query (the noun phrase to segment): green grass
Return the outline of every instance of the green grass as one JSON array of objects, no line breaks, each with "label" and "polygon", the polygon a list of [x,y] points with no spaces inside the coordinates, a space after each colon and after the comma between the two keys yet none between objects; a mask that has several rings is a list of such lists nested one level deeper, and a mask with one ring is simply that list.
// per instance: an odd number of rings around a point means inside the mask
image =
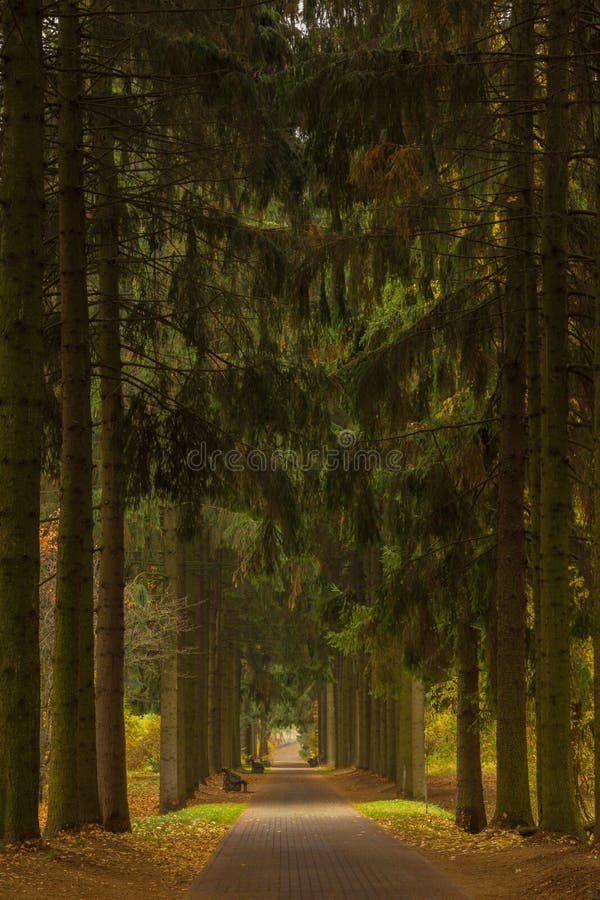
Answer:
[{"label": "green grass", "polygon": [[450,820],[454,818],[451,812],[434,804],[426,804],[422,801],[395,799],[359,803],[353,805],[358,811],[377,821],[421,817],[426,815],[430,817],[438,817]]},{"label": "green grass", "polygon": [[243,811],[245,804],[239,803],[224,803],[222,804],[207,804],[197,805],[162,815],[157,815],[133,820],[132,825],[134,829],[139,832],[167,829],[181,825],[192,825],[198,823],[205,823],[215,825],[232,825]]}]

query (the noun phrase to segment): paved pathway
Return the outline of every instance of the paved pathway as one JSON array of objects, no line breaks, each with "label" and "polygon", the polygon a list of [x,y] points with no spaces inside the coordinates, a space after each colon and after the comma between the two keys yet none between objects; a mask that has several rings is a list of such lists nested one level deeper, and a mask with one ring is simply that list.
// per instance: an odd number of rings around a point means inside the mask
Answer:
[{"label": "paved pathway", "polygon": [[194,898],[246,898],[254,900],[316,900],[322,898],[358,898],[365,900],[385,898],[406,898],[410,900],[457,899],[465,897],[445,876],[439,873],[416,851],[404,847],[399,841],[357,812],[334,792],[322,777],[300,762],[295,745],[279,751],[274,768],[265,775],[248,807],[230,830],[201,874],[192,884],[189,895]]}]

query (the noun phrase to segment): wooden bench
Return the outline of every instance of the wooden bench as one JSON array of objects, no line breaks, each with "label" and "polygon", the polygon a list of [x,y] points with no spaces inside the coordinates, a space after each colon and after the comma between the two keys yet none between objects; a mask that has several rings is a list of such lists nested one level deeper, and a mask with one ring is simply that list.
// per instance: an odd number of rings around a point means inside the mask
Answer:
[{"label": "wooden bench", "polygon": [[251,768],[252,773],[257,774],[264,774],[265,769],[265,765],[262,761],[254,759],[255,758],[250,758],[249,761]]},{"label": "wooden bench", "polygon": [[316,767],[319,765],[320,761],[318,756],[314,756],[307,759],[307,764],[308,762],[309,767]]},{"label": "wooden bench", "polygon": [[248,782],[242,778],[236,773],[226,768],[222,768],[223,778],[223,789],[226,791],[235,791],[239,792],[242,791],[247,792]]}]

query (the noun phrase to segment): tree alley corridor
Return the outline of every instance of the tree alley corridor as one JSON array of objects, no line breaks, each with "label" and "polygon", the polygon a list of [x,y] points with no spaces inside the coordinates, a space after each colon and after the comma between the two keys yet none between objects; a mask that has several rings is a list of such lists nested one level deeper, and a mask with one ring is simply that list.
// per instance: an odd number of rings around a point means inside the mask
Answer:
[{"label": "tree alley corridor", "polygon": [[[6,0],[0,3],[0,894],[36,900],[39,884],[64,897],[135,898],[152,882],[160,899],[216,879],[223,864],[240,891],[349,893],[426,892],[432,873],[411,854],[417,847],[469,896],[505,897],[513,885],[498,875],[502,858],[520,896],[571,896],[600,882],[600,0]],[[405,851],[328,792],[338,777],[365,789],[360,810],[410,848]],[[306,769],[284,764],[280,746],[294,734]],[[233,789],[249,778],[248,799]]]}]

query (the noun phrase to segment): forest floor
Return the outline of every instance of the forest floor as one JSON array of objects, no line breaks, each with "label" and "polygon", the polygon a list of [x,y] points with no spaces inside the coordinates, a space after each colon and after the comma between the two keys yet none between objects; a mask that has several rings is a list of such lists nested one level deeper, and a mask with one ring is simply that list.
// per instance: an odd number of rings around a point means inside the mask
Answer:
[{"label": "forest floor", "polygon": [[[580,900],[592,900],[600,883],[600,851],[566,837],[539,835],[524,838],[515,833],[490,828],[475,836],[466,834],[455,827],[452,820],[433,815],[409,816],[388,814],[391,804],[381,804],[386,812],[373,816],[378,823],[394,833],[404,844],[416,848],[438,869],[448,876],[473,900],[494,900],[498,898],[576,898]],[[394,800],[395,786],[385,779],[373,774],[358,770],[338,770],[327,775],[336,790],[353,805]],[[456,786],[456,778],[448,776],[430,776],[428,780],[428,802],[453,812]],[[495,799],[495,776],[484,776],[484,790],[488,819],[493,815]]]},{"label": "forest floor", "polygon": [[[192,806],[183,812],[155,818],[158,808],[158,781],[156,776],[133,776],[130,784],[131,812],[135,822],[132,835],[109,835],[92,826],[77,834],[64,834],[55,839],[0,851],[0,899],[33,900],[48,898],[115,900],[181,900],[188,896],[188,886],[197,875],[237,815],[241,804],[252,795],[223,793],[219,776],[212,777],[190,802]],[[437,815],[397,816],[376,814],[377,822],[395,833],[405,844],[419,849],[433,865],[450,877],[472,900],[491,900],[495,898],[550,897],[591,899],[600,880],[600,852],[567,839],[534,836],[527,838],[490,829],[475,837],[458,831],[450,820]],[[394,800],[394,786],[387,780],[363,771],[345,770],[323,774],[340,795],[353,804]],[[429,802],[451,810],[454,802],[455,778],[435,775],[429,779]],[[494,779],[486,776],[486,800],[491,814],[494,800]],[[247,776],[251,793],[254,780],[262,776]]]},{"label": "forest floor", "polygon": [[[115,900],[177,900],[188,897],[188,888],[239,813],[241,807],[251,795],[222,791],[222,776],[213,776],[195,794],[185,811],[158,817],[158,775],[135,775],[130,778],[129,795],[133,829],[131,834],[111,835],[96,827],[87,827],[77,833],[64,833],[49,841],[35,841],[23,846],[0,850],[0,897],[15,900],[40,900],[44,898]],[[261,776],[246,775],[251,792],[253,780]],[[46,817],[42,807],[41,820]]]}]

